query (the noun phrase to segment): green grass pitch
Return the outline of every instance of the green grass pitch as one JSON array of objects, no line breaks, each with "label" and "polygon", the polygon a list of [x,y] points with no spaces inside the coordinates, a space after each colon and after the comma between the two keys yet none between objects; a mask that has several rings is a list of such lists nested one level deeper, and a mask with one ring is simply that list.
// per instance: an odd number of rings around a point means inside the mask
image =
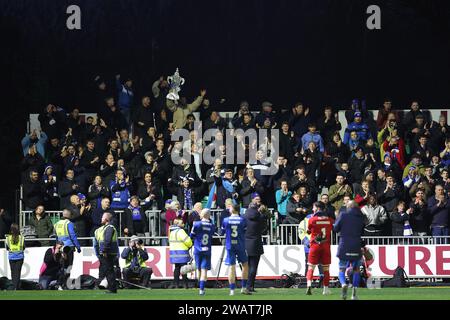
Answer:
[{"label": "green grass pitch", "polygon": [[[241,295],[238,288],[234,296],[228,296],[229,289],[206,289],[206,296],[199,296],[197,289],[163,289],[141,290],[119,290],[118,294],[114,295],[110,294],[105,294],[103,290],[78,290],[56,291],[0,291],[0,300],[200,300],[222,300],[226,301],[247,300],[340,300],[340,289],[336,288],[331,289],[333,295],[323,296],[321,289],[314,289],[312,296],[305,296],[305,289],[257,289],[257,292],[250,296]],[[396,288],[374,289],[358,289],[358,295],[360,300],[450,300],[450,287],[441,287],[427,288],[422,287],[418,288]]]}]

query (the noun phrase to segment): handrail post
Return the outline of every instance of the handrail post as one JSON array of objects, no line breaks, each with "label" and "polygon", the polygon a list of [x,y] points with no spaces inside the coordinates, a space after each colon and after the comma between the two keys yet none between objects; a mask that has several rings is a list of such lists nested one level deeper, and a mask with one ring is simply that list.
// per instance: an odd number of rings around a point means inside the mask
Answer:
[{"label": "handrail post", "polygon": [[19,206],[19,212],[18,210],[19,218],[19,228],[23,228],[24,227],[24,223],[22,215],[23,215],[22,212],[23,207],[22,203],[23,195],[23,187],[24,186],[20,185]]}]

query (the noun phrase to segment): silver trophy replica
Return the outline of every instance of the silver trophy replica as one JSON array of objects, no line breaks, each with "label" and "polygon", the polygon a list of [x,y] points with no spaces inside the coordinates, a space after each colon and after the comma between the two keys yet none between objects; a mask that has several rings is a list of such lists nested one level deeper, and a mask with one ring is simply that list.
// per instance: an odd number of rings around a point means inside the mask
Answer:
[{"label": "silver trophy replica", "polygon": [[172,100],[176,102],[180,99],[179,94],[178,94],[181,89],[181,86],[185,84],[185,79],[181,77],[179,73],[178,67],[173,75],[168,77],[167,80],[170,86],[169,92],[167,96],[166,97],[167,99]]}]

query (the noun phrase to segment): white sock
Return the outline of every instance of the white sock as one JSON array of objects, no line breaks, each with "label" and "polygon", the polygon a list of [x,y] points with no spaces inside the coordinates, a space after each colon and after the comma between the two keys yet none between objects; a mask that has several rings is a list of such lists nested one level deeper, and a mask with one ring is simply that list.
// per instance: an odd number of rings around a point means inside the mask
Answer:
[{"label": "white sock", "polygon": [[312,283],[312,281],[311,280],[307,280],[307,287],[311,287]]}]

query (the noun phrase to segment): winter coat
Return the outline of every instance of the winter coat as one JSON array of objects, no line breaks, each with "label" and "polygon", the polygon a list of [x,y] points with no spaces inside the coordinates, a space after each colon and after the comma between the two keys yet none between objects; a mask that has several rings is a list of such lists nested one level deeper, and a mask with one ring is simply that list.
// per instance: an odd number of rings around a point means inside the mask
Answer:
[{"label": "winter coat", "polygon": [[251,183],[248,178],[244,178],[241,183],[241,188],[239,192],[240,195],[242,199],[242,207],[247,208],[251,202],[251,194],[256,192],[257,193],[261,195],[263,194],[264,190],[264,188],[261,182],[257,181],[255,185],[251,187]]},{"label": "winter coat", "polygon": [[385,188],[378,196],[379,204],[383,206],[386,210],[389,213],[394,211],[397,206],[398,202],[401,200],[403,193],[402,189],[400,185],[394,184],[394,186],[392,189],[390,188],[385,192],[384,193]]},{"label": "winter coat", "polygon": [[25,207],[31,208],[33,209],[37,207],[38,205],[43,204],[44,196],[44,187],[41,180],[36,181],[38,182],[32,182],[28,177],[27,181],[24,182],[23,187],[23,199]]},{"label": "winter coat", "polygon": [[431,218],[431,227],[445,226],[446,228],[448,225],[450,204],[450,200],[447,196],[441,206],[438,206],[438,201],[435,196],[434,196],[429,199],[428,200],[428,212]]},{"label": "winter coat", "polygon": [[410,209],[411,207],[413,211],[410,218],[410,222],[413,232],[417,233],[418,232],[429,232],[430,223],[429,218],[430,218],[428,214],[427,204],[426,200],[422,205],[418,204],[415,204],[415,200],[410,203]]},{"label": "winter coat", "polygon": [[[52,235],[54,228],[53,229],[53,224],[49,216],[45,213],[44,213],[42,217],[38,220],[37,216],[33,213],[28,224],[34,227],[38,238],[48,238]],[[49,241],[41,241],[41,246],[47,246],[49,245]]]},{"label": "winter coat", "polygon": [[59,183],[58,190],[60,197],[60,208],[61,210],[69,207],[70,205],[70,198],[72,195],[76,195],[77,193],[81,192],[81,189],[79,185],[75,190],[72,186],[76,184],[75,180],[68,180],[66,177],[64,180]]},{"label": "winter coat", "polygon": [[110,193],[109,189],[105,185],[101,185],[99,189],[95,184],[89,186],[88,191],[87,198],[93,210],[101,206],[101,200],[104,198],[110,198]]},{"label": "winter coat", "polygon": [[198,96],[191,104],[189,104],[184,108],[180,106],[175,105],[174,101],[166,99],[166,103],[167,107],[169,110],[173,110],[173,126],[175,129],[179,129],[183,128],[186,124],[186,120],[187,116],[188,115],[194,112],[199,108],[203,101],[203,97],[202,96]]},{"label": "winter coat", "polygon": [[330,187],[329,192],[329,201],[333,207],[337,210],[341,208],[343,204],[343,199],[345,195],[350,196],[353,194],[349,185],[344,185],[340,191],[338,190],[342,187],[337,184],[335,184]]},{"label": "winter coat", "polygon": [[[48,139],[47,134],[46,136],[45,132],[41,132],[41,134],[37,142],[35,143],[37,152],[44,158],[45,158],[45,145]],[[21,142],[23,151],[24,157],[27,155],[32,142],[30,138],[30,135],[26,134],[22,140]]]},{"label": "winter coat", "polygon": [[392,221],[392,236],[403,236],[404,234],[404,225],[405,221],[409,221],[410,217],[407,213],[395,211],[391,213],[390,217]]},{"label": "winter coat", "polygon": [[305,218],[307,213],[299,212],[297,212],[297,208],[306,208],[302,206],[302,204],[299,200],[299,202],[294,201],[292,198],[288,201],[287,206],[287,215],[286,220],[287,224],[298,224]]},{"label": "winter coat", "polygon": [[256,256],[264,254],[262,238],[262,233],[264,229],[266,221],[266,217],[258,211],[257,207],[251,206],[246,210],[245,216],[247,227],[245,235],[245,242],[247,254],[249,256]]}]

